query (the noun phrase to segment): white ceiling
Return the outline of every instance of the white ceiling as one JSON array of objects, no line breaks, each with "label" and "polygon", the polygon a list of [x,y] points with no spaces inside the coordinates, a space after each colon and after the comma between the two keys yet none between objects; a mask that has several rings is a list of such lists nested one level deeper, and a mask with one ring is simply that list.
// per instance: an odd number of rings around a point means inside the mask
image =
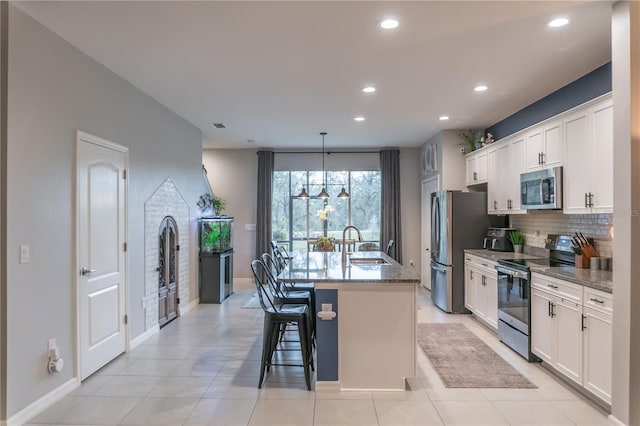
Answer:
[{"label": "white ceiling", "polygon": [[[355,148],[393,146],[419,146],[441,128],[459,129],[487,127],[610,60],[610,1],[446,1],[380,2],[376,1],[226,2],[147,1],[137,2],[43,2],[18,2],[19,7],[72,44],[201,129],[205,148],[320,148],[320,131],[327,131],[326,148]],[[394,15],[401,23],[395,31],[380,31],[375,23],[385,15]],[[567,27],[552,29],[545,26],[551,18],[562,15],[572,20]],[[378,87],[376,94],[366,95],[359,91],[367,83]],[[472,88],[480,82],[489,85],[489,91],[477,94]],[[212,122],[225,123],[227,129],[213,129]],[[443,113],[452,117],[447,123],[437,120]],[[352,119],[359,114],[367,118],[359,124]]]}]

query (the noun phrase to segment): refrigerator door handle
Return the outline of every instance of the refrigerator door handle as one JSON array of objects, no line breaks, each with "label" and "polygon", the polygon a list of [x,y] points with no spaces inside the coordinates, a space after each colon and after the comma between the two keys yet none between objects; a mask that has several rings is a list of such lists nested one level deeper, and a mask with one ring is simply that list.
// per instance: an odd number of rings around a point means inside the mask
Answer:
[{"label": "refrigerator door handle", "polygon": [[431,220],[432,226],[432,259],[438,259],[440,251],[440,226],[441,228],[440,219],[440,199],[437,195],[433,197],[432,204],[432,216]]},{"label": "refrigerator door handle", "polygon": [[432,262],[431,265],[432,269],[433,269],[436,271],[442,272],[446,272],[447,271],[447,267],[443,265],[436,263]]}]

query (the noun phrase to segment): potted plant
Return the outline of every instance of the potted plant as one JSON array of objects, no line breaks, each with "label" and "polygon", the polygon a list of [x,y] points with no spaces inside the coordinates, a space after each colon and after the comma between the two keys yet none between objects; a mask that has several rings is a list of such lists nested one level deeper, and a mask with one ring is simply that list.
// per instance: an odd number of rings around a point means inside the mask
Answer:
[{"label": "potted plant", "polygon": [[226,200],[218,196],[215,196],[213,200],[213,206],[215,213],[215,215],[222,215],[222,214],[226,207]]},{"label": "potted plant", "polygon": [[522,251],[525,240],[525,234],[520,231],[515,231],[511,232],[508,234],[508,238],[511,242],[513,244],[514,252],[519,253],[523,252]]},{"label": "potted plant", "polygon": [[335,250],[334,249],[335,239],[334,237],[320,236],[319,236],[316,241],[316,249],[319,251],[323,251],[327,252]]}]

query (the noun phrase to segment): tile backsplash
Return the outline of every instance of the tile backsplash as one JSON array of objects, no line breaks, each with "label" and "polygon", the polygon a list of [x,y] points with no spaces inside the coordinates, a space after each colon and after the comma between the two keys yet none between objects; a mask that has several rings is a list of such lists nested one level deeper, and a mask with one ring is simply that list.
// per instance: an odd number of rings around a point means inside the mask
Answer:
[{"label": "tile backsplash", "polygon": [[577,214],[565,215],[557,211],[545,211],[531,211],[527,214],[510,216],[511,226],[525,233],[526,244],[535,247],[544,247],[547,234],[565,234],[572,235],[576,232],[582,232],[586,237],[594,238],[594,245],[600,256],[612,257],[612,245],[611,230],[613,226],[613,214]]}]

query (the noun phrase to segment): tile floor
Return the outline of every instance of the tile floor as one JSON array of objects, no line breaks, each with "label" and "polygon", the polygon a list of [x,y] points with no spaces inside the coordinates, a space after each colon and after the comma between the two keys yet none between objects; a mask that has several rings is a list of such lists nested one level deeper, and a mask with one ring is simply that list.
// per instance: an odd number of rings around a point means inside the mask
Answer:
[{"label": "tile floor", "polygon": [[254,292],[250,289],[240,289],[221,305],[200,305],[182,316],[130,352],[119,357],[88,379],[75,391],[30,421],[32,425],[345,425],[607,425],[607,415],[557,380],[537,364],[529,364],[497,340],[493,334],[467,315],[446,315],[431,304],[427,291],[420,288],[418,322],[462,322],[516,368],[537,385],[538,389],[446,389],[419,348],[417,377],[409,380],[408,392],[370,392],[306,391],[302,368],[274,367],[264,388],[257,389],[261,346],[262,310],[241,308]]}]

